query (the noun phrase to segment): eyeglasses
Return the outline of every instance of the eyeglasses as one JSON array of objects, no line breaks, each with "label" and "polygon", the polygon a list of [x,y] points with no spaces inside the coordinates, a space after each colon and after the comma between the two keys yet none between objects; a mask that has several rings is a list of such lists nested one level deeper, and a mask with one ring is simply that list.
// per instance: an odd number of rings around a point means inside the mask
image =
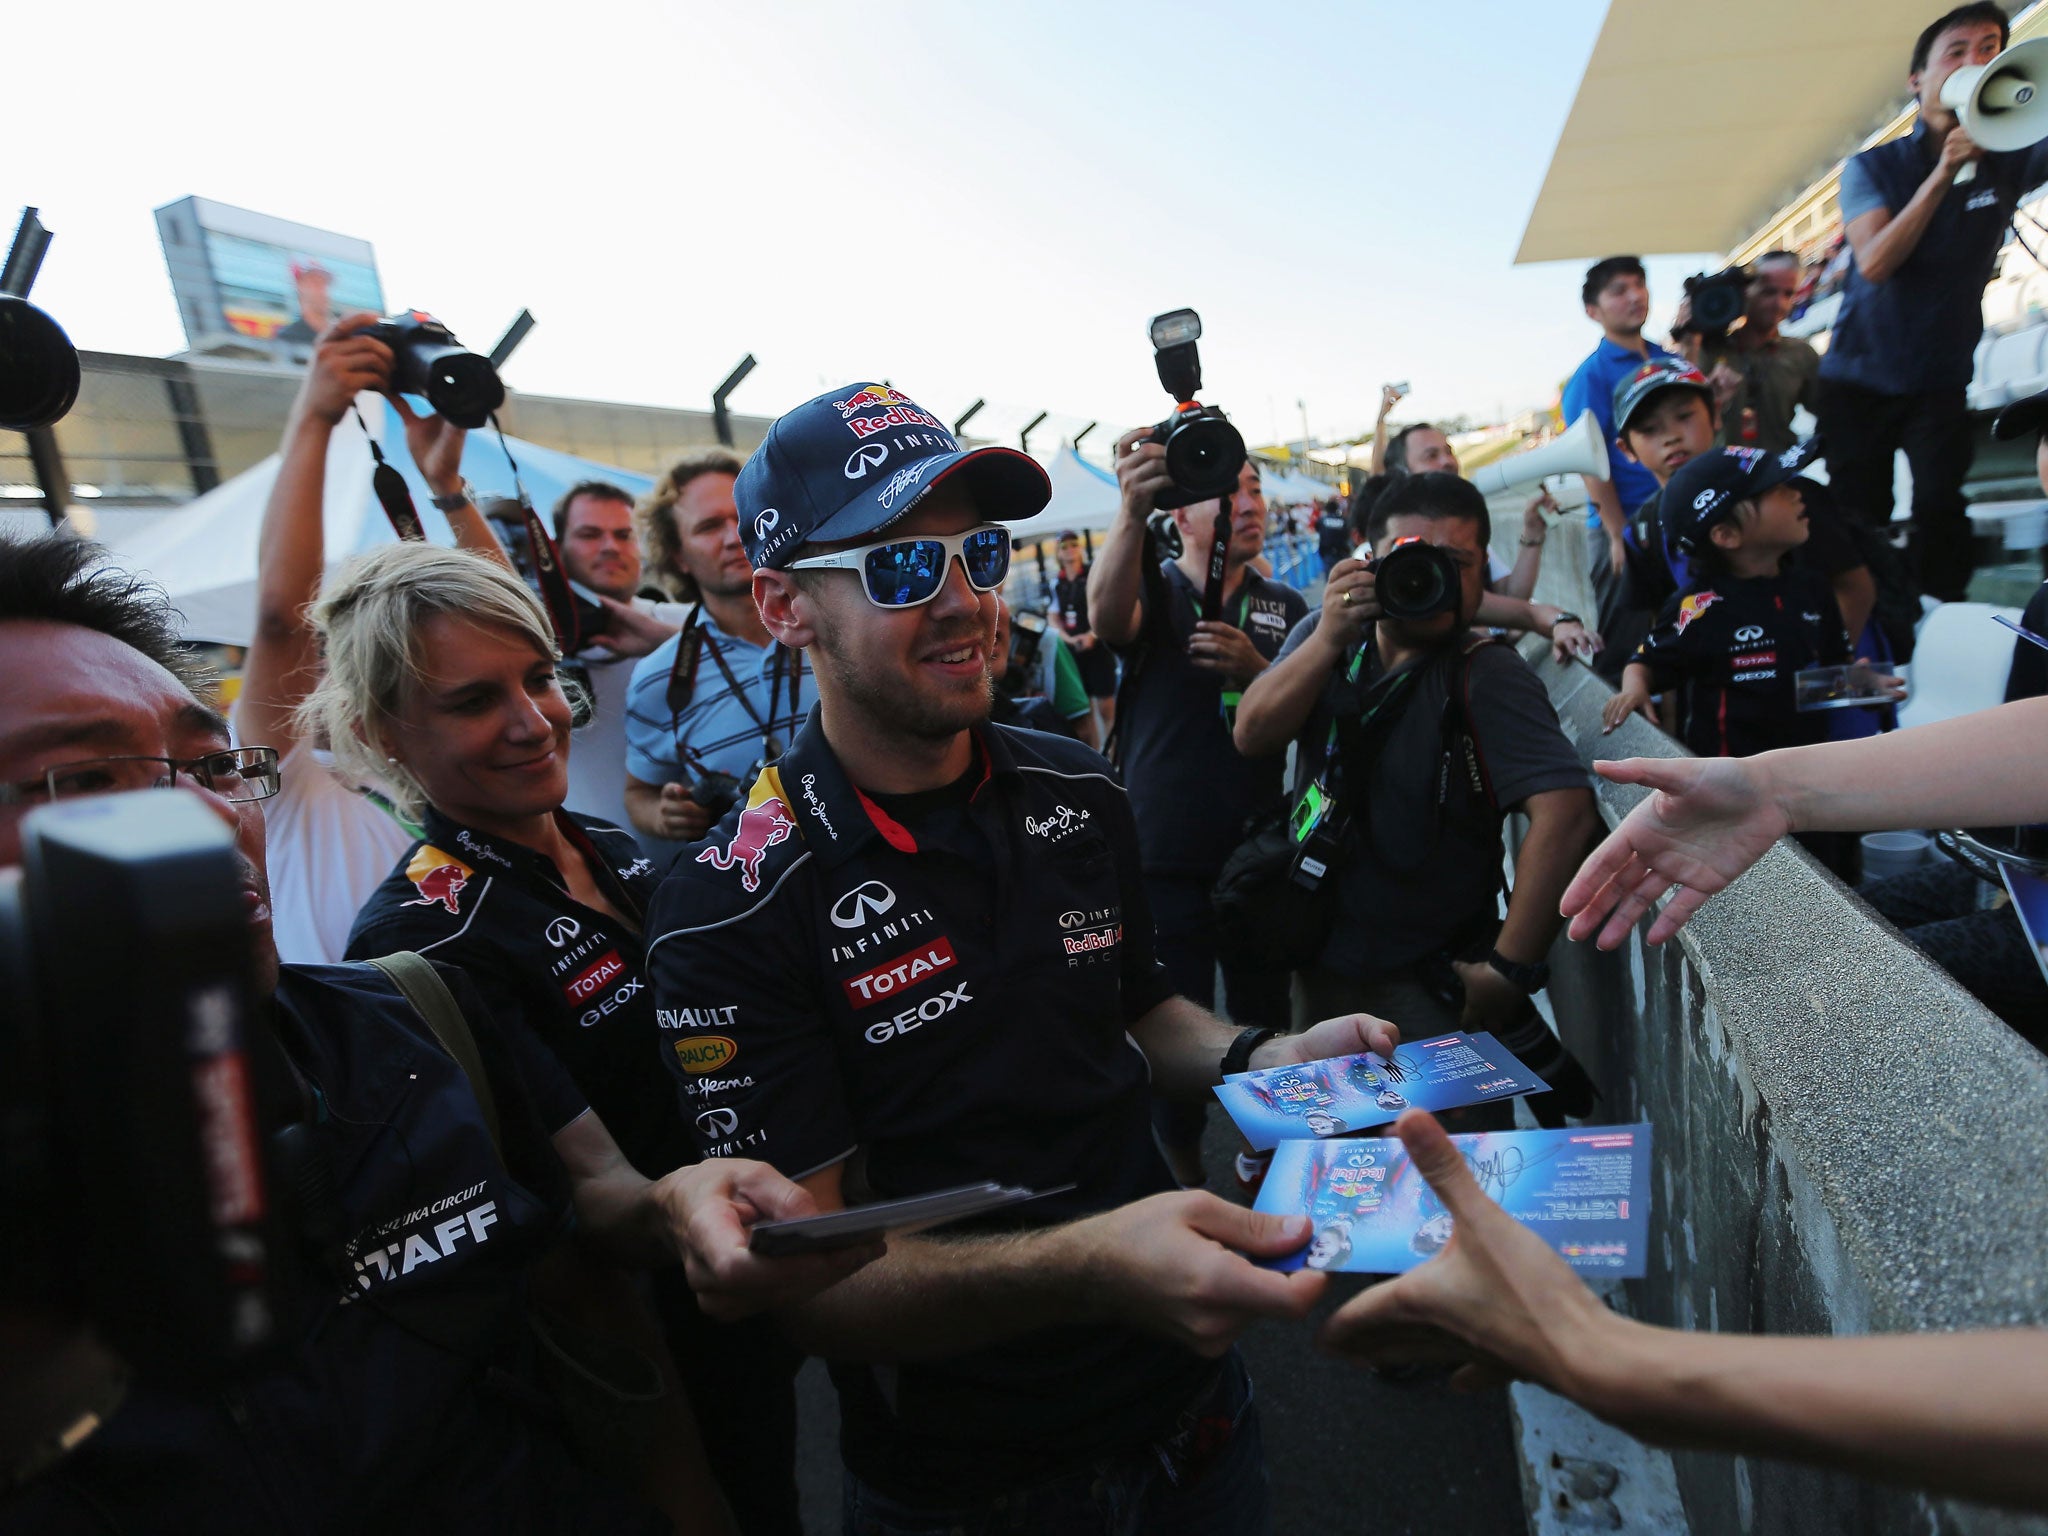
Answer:
[{"label": "eyeglasses", "polygon": [[182,776],[231,802],[259,801],[275,795],[281,787],[280,754],[272,747],[253,747],[221,751],[192,759],[139,756],[104,757],[57,765],[36,779],[0,785],[0,804],[19,804],[175,786]]},{"label": "eyeglasses", "polygon": [[861,574],[863,591],[871,603],[883,609],[903,609],[922,605],[934,599],[943,587],[953,558],[959,557],[972,589],[982,594],[1001,587],[1009,570],[1012,546],[1008,529],[1000,525],[985,525],[959,534],[898,539],[793,561],[787,569],[853,569]]}]

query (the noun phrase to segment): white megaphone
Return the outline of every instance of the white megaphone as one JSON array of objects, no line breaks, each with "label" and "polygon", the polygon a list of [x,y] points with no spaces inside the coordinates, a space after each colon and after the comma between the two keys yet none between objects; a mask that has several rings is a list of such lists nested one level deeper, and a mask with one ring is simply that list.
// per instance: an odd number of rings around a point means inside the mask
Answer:
[{"label": "white megaphone", "polygon": [[1593,412],[1587,408],[1565,432],[1549,442],[1482,467],[1467,478],[1484,495],[1491,495],[1553,475],[1575,473],[1602,479],[1610,479],[1610,465],[1603,432]]},{"label": "white megaphone", "polygon": [[[1941,86],[1941,101],[1954,112],[1969,137],[1987,151],[2002,152],[2027,148],[2048,137],[2048,38],[2035,38],[2012,45],[1986,65],[1957,68]],[[1956,174],[1956,185],[1974,181],[1977,165],[1967,164]]]}]

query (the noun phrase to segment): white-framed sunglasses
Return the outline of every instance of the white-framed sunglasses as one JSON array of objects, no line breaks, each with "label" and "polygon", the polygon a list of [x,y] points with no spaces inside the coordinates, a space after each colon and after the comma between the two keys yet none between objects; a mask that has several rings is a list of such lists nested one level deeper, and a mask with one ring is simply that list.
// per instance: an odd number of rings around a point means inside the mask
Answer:
[{"label": "white-framed sunglasses", "polygon": [[852,569],[861,575],[864,594],[877,607],[892,610],[916,607],[933,600],[943,587],[953,559],[959,558],[971,587],[978,593],[994,591],[1003,584],[1010,566],[1012,543],[1008,528],[999,524],[986,524],[957,534],[904,537],[792,561],[786,569]]}]

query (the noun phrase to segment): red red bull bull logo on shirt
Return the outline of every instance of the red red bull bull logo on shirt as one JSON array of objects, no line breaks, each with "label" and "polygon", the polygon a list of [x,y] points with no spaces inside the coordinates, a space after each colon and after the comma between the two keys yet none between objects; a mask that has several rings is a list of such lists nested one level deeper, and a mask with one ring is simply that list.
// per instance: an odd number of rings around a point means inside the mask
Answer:
[{"label": "red red bull bull logo on shirt", "polygon": [[755,782],[731,840],[725,847],[707,847],[696,856],[696,861],[722,871],[739,867],[743,889],[751,893],[759,888],[761,866],[768,850],[796,835],[798,828],[781,793],[780,778],[772,767],[764,771]]},{"label": "red red bull bull logo on shirt", "polygon": [[430,845],[422,844],[408,863],[405,873],[419,892],[418,898],[405,905],[441,905],[450,915],[459,915],[461,894],[473,872],[471,867]]},{"label": "red red bull bull logo on shirt", "polygon": [[1707,609],[1720,600],[1718,593],[1708,591],[1686,596],[1681,600],[1675,622],[1676,631],[1682,634],[1689,624],[1702,615]]}]

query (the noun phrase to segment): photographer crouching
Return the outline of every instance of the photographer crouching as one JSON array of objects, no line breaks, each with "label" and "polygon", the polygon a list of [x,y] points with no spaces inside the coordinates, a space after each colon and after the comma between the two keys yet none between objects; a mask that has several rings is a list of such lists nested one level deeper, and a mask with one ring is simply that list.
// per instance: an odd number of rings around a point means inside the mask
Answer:
[{"label": "photographer crouching", "polygon": [[[1395,484],[1371,509],[1367,532],[1373,558],[1340,561],[1328,578],[1321,612],[1297,624],[1276,660],[1244,691],[1233,734],[1241,752],[1264,759],[1297,742],[1296,866],[1315,878],[1316,935],[1296,935],[1295,1020],[1353,1007],[1400,1019],[1411,1040],[1461,1029],[1491,1031],[1557,1090],[1529,1101],[1546,1124],[1591,1110],[1593,1085],[1534,1009],[1530,997],[1548,982],[1547,954],[1561,924],[1557,903],[1599,821],[1584,770],[1542,687],[1513,648],[1468,634],[1483,592],[1490,524],[1484,496],[1448,473],[1425,473]],[[1528,817],[1504,924],[1499,915],[1505,817],[1514,812]],[[1504,1105],[1472,1113],[1461,1129],[1505,1128]]]}]

